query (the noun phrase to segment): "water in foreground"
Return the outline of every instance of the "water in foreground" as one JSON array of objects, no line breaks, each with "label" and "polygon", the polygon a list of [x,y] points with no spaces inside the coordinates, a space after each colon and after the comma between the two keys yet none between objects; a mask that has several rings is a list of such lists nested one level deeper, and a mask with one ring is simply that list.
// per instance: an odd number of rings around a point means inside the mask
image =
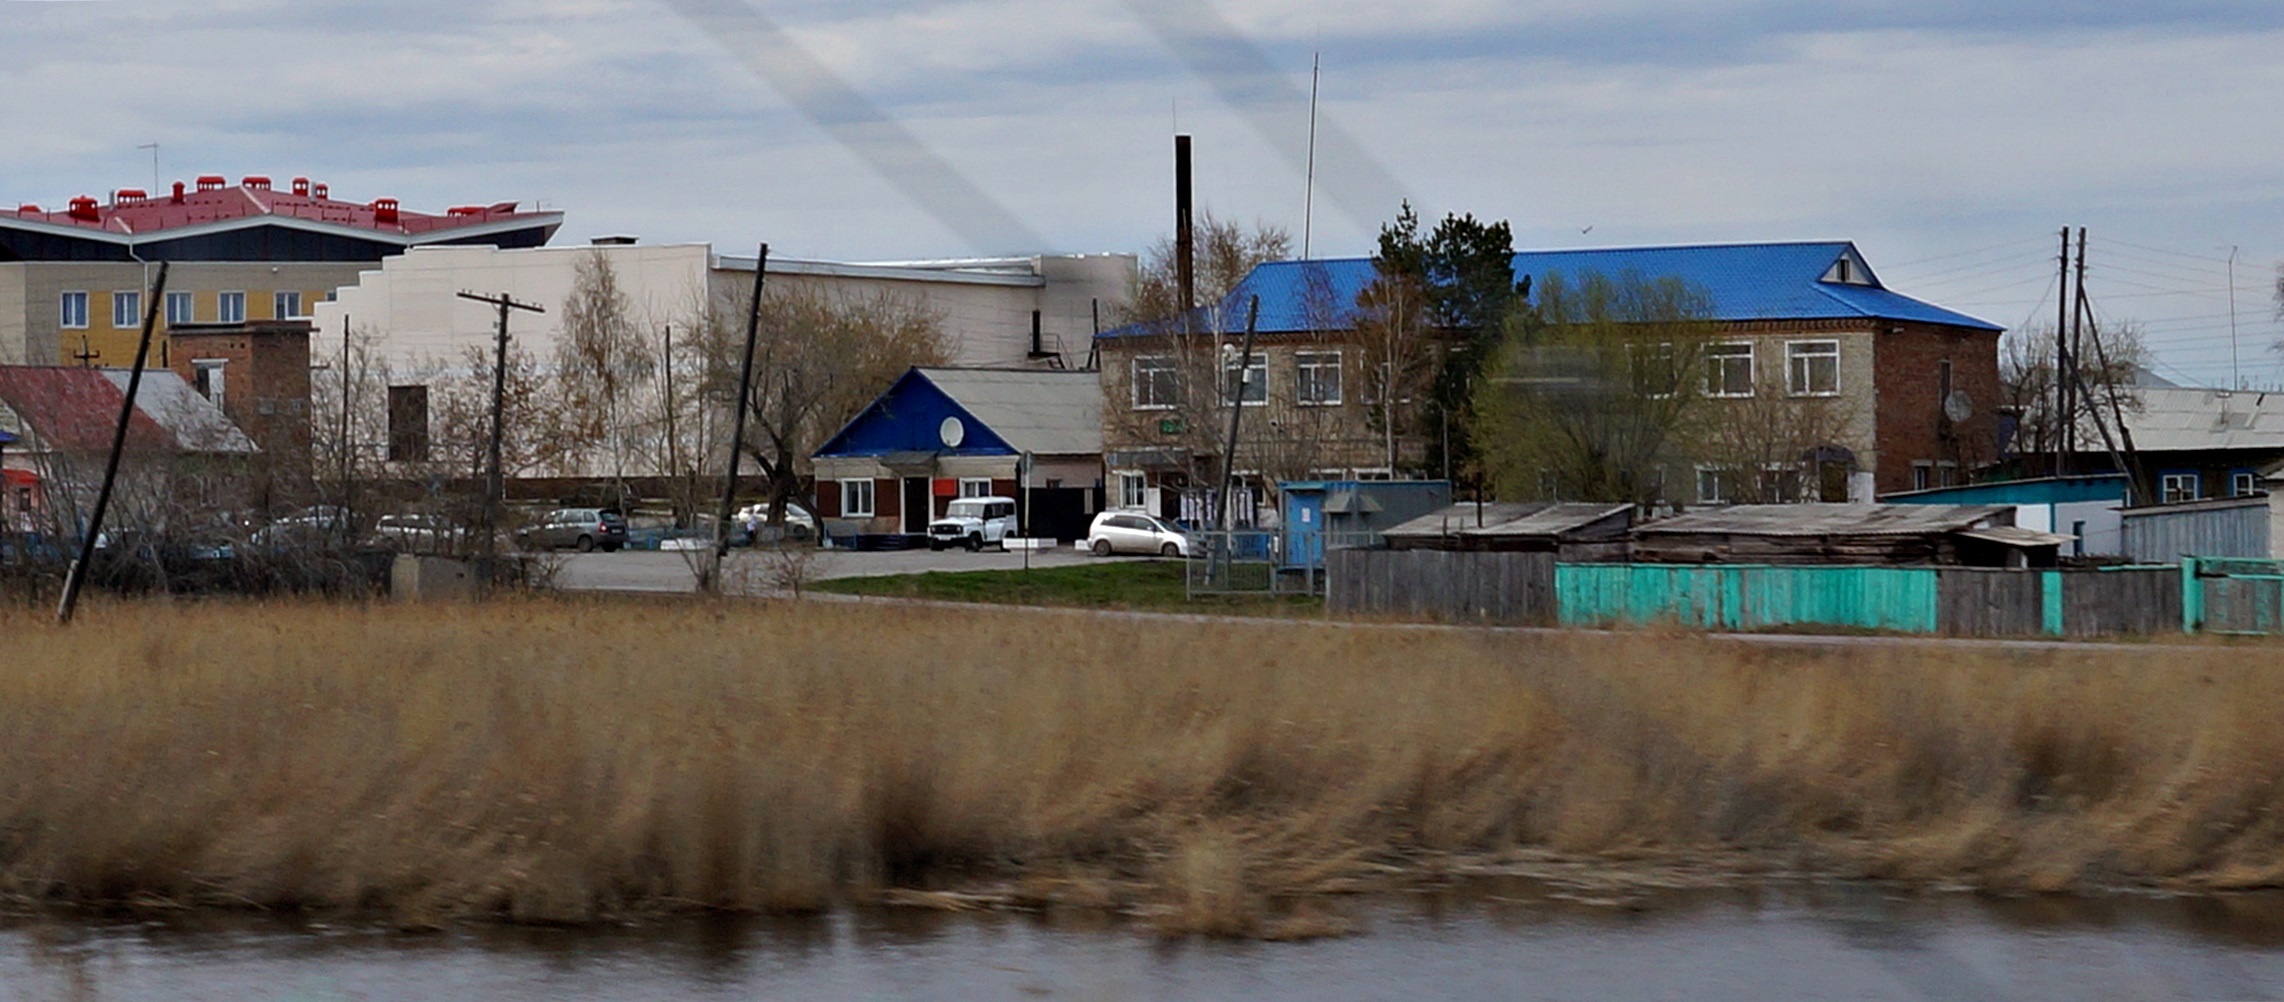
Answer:
[{"label": "water in foreground", "polygon": [[1556,899],[1529,885],[1492,883],[1442,897],[1386,899],[1359,908],[1364,934],[1295,944],[1156,939],[1134,924],[900,910],[843,911],[812,918],[694,920],[611,930],[478,926],[432,937],[238,917],[111,925],[19,921],[0,926],[0,998],[79,1000],[713,999],[1148,999],[1575,999],[2263,999],[2284,997],[2284,894],[2183,898],[2042,898],[1999,900],[1848,885],[1776,892],[1696,892],[1619,904]]}]

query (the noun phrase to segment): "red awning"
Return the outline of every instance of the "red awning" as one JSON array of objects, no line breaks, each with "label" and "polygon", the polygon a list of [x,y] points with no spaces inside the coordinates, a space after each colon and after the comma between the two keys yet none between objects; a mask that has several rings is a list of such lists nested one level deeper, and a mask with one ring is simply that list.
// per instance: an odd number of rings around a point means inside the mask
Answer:
[{"label": "red awning", "polygon": [[37,474],[29,470],[11,469],[0,470],[0,481],[13,486],[36,486],[41,482]]}]

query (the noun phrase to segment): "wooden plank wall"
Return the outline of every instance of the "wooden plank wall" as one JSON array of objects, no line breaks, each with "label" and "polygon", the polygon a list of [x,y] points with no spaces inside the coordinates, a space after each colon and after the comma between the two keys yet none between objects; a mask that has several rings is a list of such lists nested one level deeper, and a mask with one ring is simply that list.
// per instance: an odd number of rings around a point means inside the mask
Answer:
[{"label": "wooden plank wall", "polygon": [[2044,631],[2044,572],[1972,568],[1942,568],[1937,575],[1937,622],[1942,633],[1957,636],[2035,636]]},{"label": "wooden plank wall", "polygon": [[1548,553],[1341,549],[1327,552],[1327,608],[1335,615],[1392,615],[1449,622],[1473,622],[1509,625],[1545,625],[1554,622],[1554,554]]},{"label": "wooden plank wall", "polygon": [[2073,571],[2064,573],[2063,618],[2065,633],[2076,636],[2119,635],[2143,635],[2180,632],[2182,628],[2181,572],[2175,567],[2129,567],[2113,569]]}]

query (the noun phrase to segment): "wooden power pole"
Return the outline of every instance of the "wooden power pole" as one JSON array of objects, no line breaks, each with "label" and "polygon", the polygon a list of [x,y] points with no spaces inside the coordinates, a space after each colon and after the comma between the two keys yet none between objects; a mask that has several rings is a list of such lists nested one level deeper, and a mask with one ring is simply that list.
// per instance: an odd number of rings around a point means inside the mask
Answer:
[{"label": "wooden power pole", "polygon": [[505,370],[509,340],[509,317],[511,309],[545,314],[544,307],[518,301],[505,292],[492,296],[463,291],[456,294],[460,298],[492,305],[497,309],[495,361],[486,475],[486,493],[482,512],[483,554],[482,581],[485,588],[491,587],[496,558],[498,522],[504,499],[504,484],[502,470],[502,448],[504,416]]}]

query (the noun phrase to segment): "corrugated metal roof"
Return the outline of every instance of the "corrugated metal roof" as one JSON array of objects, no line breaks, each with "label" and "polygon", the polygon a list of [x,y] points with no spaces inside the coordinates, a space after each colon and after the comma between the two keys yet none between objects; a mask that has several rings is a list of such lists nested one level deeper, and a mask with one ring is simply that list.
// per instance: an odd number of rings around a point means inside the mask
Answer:
[{"label": "corrugated metal roof", "polygon": [[209,190],[186,190],[178,203],[170,192],[151,193],[151,197],[120,199],[95,205],[92,219],[77,218],[65,211],[23,212],[20,207],[0,209],[0,220],[32,222],[75,229],[145,237],[191,226],[269,216],[290,218],[382,233],[419,234],[445,231],[515,219],[531,221],[535,225],[561,218],[560,212],[519,212],[517,202],[467,206],[442,215],[398,209],[392,220],[384,223],[377,205],[237,184]]},{"label": "corrugated metal roof", "polygon": [[[2284,393],[2175,387],[2143,387],[2135,390],[2140,409],[2126,409],[2122,417],[2138,451],[2181,451],[2241,449],[2284,449]],[[2088,420],[2081,439],[2097,449],[2102,441],[2096,428]]]},{"label": "corrugated metal roof", "polygon": [[1687,533],[1776,536],[1861,535],[1911,535],[1952,532],[1975,527],[2001,515],[2011,515],[2012,505],[1914,505],[1809,503],[1798,504],[1743,505],[1700,509],[1636,526],[1635,535]]},{"label": "corrugated metal roof", "polygon": [[1102,394],[1099,375],[1093,372],[1050,370],[920,368],[916,371],[1014,448],[1040,455],[1093,455],[1102,452]]},{"label": "corrugated metal roof", "polygon": [[[0,401],[21,418],[42,447],[72,452],[109,451],[130,373],[126,370],[38,366],[0,366]],[[224,453],[251,453],[257,451],[253,443],[217,408],[170,370],[156,369],[146,371],[128,427],[128,446],[134,449]]]},{"label": "corrugated metal roof", "polygon": [[[1850,241],[1822,241],[1531,251],[1517,253],[1513,260],[1516,275],[1541,280],[1557,272],[1572,282],[1588,274],[1677,277],[1707,294],[1711,319],[1724,321],[1870,318],[1927,322],[1996,331],[2000,326],[1890,291],[1881,285]],[[1259,332],[1286,333],[1345,328],[1352,322],[1356,296],[1376,274],[1369,257],[1266,263],[1254,269],[1226,299],[1205,311],[1203,328],[1242,332],[1250,297],[1260,296]],[[1867,285],[1822,280],[1844,255]],[[1151,333],[1147,325],[1131,325],[1103,333],[1107,337]]]}]

